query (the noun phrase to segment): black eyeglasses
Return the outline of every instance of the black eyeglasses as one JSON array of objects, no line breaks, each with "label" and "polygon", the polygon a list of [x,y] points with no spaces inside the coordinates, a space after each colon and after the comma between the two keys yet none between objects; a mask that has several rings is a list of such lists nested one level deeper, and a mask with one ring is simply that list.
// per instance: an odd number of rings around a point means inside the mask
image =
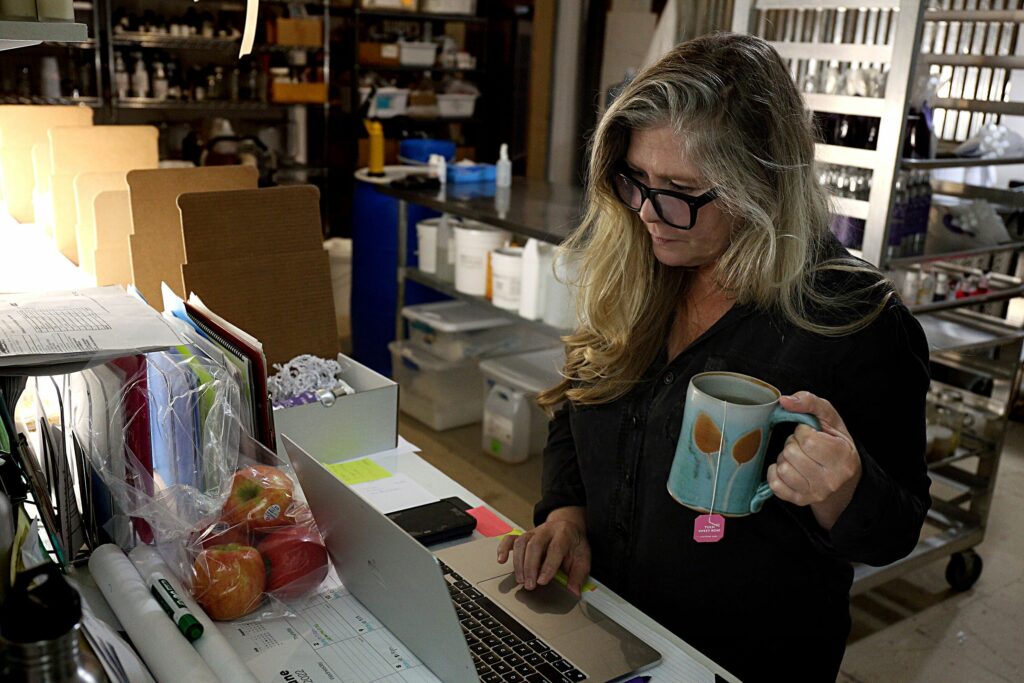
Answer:
[{"label": "black eyeglasses", "polygon": [[623,172],[617,172],[612,179],[612,185],[617,196],[626,206],[635,212],[639,212],[645,200],[649,199],[661,220],[670,226],[679,229],[688,230],[696,223],[698,209],[717,198],[717,189],[712,189],[701,195],[696,197],[680,192],[650,188]]}]

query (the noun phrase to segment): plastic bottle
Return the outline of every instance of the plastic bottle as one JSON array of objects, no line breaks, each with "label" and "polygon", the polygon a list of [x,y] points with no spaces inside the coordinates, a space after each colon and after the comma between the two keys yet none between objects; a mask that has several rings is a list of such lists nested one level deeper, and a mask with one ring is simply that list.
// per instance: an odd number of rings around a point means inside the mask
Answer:
[{"label": "plastic bottle", "polygon": [[144,61],[140,55],[136,60],[134,70],[131,79],[131,84],[133,96],[137,98],[144,98],[148,96],[150,88],[149,75]]},{"label": "plastic bottle", "polygon": [[519,315],[529,320],[538,320],[543,318],[545,311],[545,286],[547,282],[546,274],[551,268],[550,245],[542,244],[538,239],[530,238],[526,242],[522,258],[522,274]]},{"label": "plastic bottle", "polygon": [[916,305],[918,302],[917,298],[919,294],[920,286],[920,274],[914,270],[909,270],[904,274],[903,285],[901,291],[903,302],[906,306]]},{"label": "plastic bottle", "polygon": [[935,287],[932,300],[936,302],[946,301],[950,296],[949,276],[945,273],[939,272],[936,277]]},{"label": "plastic bottle", "polygon": [[512,169],[511,162],[508,155],[508,144],[502,143],[500,147],[500,152],[499,159],[496,166],[496,183],[497,187],[510,187],[512,183]]},{"label": "plastic bottle", "polygon": [[122,53],[117,53],[115,57],[115,87],[118,99],[124,99],[128,97],[129,85],[129,79]]},{"label": "plastic bottle", "polygon": [[153,74],[152,78],[153,94],[154,99],[163,101],[168,99],[169,86],[167,76],[165,72],[164,65],[160,62],[153,63]]}]

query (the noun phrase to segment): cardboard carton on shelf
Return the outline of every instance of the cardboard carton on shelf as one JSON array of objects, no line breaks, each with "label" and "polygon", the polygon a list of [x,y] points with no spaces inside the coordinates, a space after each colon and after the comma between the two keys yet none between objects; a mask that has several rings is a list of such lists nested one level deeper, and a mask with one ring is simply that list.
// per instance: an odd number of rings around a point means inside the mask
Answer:
[{"label": "cardboard carton on shelf", "polygon": [[277,17],[275,23],[274,42],[279,45],[305,47],[323,47],[323,20],[319,18],[295,18]]},{"label": "cardboard carton on shelf", "polygon": [[276,103],[286,104],[323,103],[327,101],[327,84],[323,82],[301,83],[278,82],[271,82],[271,100]]}]

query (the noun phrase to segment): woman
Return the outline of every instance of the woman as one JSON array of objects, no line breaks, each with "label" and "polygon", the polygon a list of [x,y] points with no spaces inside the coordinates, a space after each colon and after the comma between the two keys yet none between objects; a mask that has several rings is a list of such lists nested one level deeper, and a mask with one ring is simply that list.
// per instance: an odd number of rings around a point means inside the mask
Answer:
[{"label": "woman", "polygon": [[[922,330],[878,271],[849,255],[830,234],[827,196],[815,180],[813,135],[809,116],[781,58],[765,41],[746,35],[716,34],[686,42],[637,77],[605,113],[592,143],[586,218],[564,247],[578,258],[580,328],[568,338],[564,381],[540,396],[542,406],[557,406],[544,456],[543,496],[535,511],[536,528],[499,546],[499,562],[512,557],[517,578],[528,590],[547,583],[563,568],[575,593],[590,573],[743,680],[835,680],[850,626],[851,561],[882,566],[906,555],[916,544],[929,501],[924,453],[928,350]],[[675,502],[665,490],[691,376],[713,369],[758,376],[783,391],[782,407],[818,417],[824,429],[774,430],[766,475],[774,495],[757,514],[729,519],[721,542],[696,544],[692,536],[697,512]]]}]

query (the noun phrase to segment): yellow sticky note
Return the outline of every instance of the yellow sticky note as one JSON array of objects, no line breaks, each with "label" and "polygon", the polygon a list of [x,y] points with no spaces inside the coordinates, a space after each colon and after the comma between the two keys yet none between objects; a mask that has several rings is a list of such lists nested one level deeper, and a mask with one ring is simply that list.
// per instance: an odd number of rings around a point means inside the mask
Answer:
[{"label": "yellow sticky note", "polygon": [[[558,570],[554,578],[559,583],[563,586],[567,587],[568,579],[567,575],[562,570]],[[582,587],[582,592],[592,591],[596,589],[596,584],[591,581],[586,581]],[[521,535],[525,532],[519,529],[514,529],[505,535],[507,536],[516,536]]]},{"label": "yellow sticky note", "polygon": [[328,469],[337,477],[348,485],[353,485],[378,480],[392,476],[393,474],[369,458],[362,459],[327,465]]}]

